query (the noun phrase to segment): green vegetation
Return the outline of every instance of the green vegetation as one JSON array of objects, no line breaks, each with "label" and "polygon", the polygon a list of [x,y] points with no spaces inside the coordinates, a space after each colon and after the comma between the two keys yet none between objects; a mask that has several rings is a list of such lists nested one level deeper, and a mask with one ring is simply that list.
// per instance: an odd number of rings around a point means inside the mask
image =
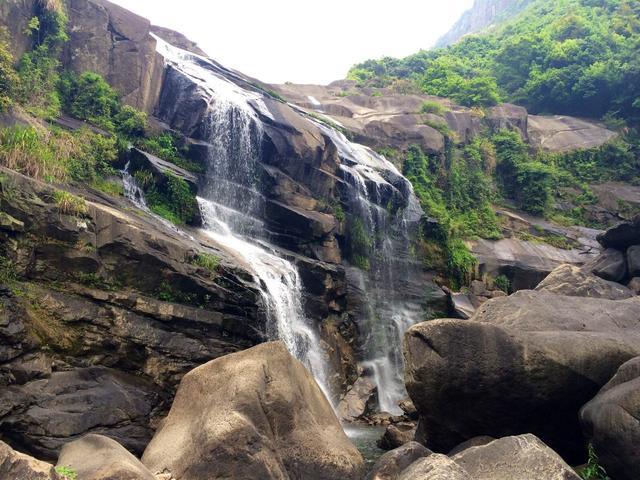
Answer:
[{"label": "green vegetation", "polygon": [[511,293],[511,283],[507,276],[501,274],[496,277],[493,282],[494,286],[498,289],[508,294]]},{"label": "green vegetation", "polygon": [[486,34],[467,37],[451,47],[429,51],[421,51],[404,59],[386,58],[367,61],[353,67],[348,76],[361,84],[380,87],[390,85],[399,80],[409,81],[426,93],[452,98],[464,105],[490,105],[502,100],[523,105],[534,112],[548,112],[591,117],[613,116],[635,123],[640,119],[640,65],[637,54],[640,44],[640,4],[634,0],[534,0],[521,14]]},{"label": "green vegetation", "polygon": [[600,465],[594,448],[592,444],[589,444],[588,449],[588,462],[586,466],[580,473],[581,478],[584,480],[610,480],[610,478],[607,474],[604,468]]},{"label": "green vegetation", "polygon": [[220,263],[220,257],[214,254],[204,253],[199,253],[192,261],[193,264],[203,268],[206,270],[211,278],[215,278],[217,276]]},{"label": "green vegetation", "polygon": [[185,180],[169,174],[158,180],[154,178],[150,171],[138,171],[135,175],[136,180],[145,193],[147,203],[152,212],[178,225],[194,223],[198,217],[199,213],[197,201],[194,194]]},{"label": "green vegetation", "polygon": [[115,172],[112,164],[117,158],[116,142],[114,138],[106,138],[84,129],[71,133],[59,130],[37,130],[33,127],[15,126],[0,130],[0,165],[6,167],[37,179],[53,182],[64,182],[72,180],[90,182],[96,181],[104,176]]},{"label": "green vegetation", "polygon": [[17,280],[18,276],[15,265],[11,260],[4,256],[0,256],[0,284],[6,285],[10,285]]},{"label": "green vegetation", "polygon": [[425,114],[433,114],[440,115],[444,114],[445,110],[443,106],[439,103],[434,101],[425,101],[421,107],[418,113]]},{"label": "green vegetation", "polygon": [[356,217],[350,219],[348,227],[349,249],[349,258],[352,264],[363,270],[370,270],[370,262],[371,252],[373,245],[373,240],[368,235],[364,225],[361,219]]},{"label": "green vegetation", "polygon": [[13,99],[19,84],[19,78],[13,67],[14,59],[7,41],[8,37],[8,32],[4,29],[0,27],[0,113],[4,111],[13,103]]},{"label": "green vegetation", "polygon": [[77,474],[73,468],[66,466],[60,466],[55,468],[55,471],[65,479],[63,480],[77,480]]},{"label": "green vegetation", "polygon": [[78,217],[82,217],[88,214],[88,208],[85,200],[66,191],[60,190],[56,190],[54,194],[54,199],[56,207],[61,214],[74,216]]},{"label": "green vegetation", "polygon": [[159,157],[189,171],[196,173],[202,173],[204,170],[203,166],[188,159],[186,149],[178,147],[178,139],[173,135],[169,133],[163,133],[153,137],[139,139],[136,144],[139,148]]}]

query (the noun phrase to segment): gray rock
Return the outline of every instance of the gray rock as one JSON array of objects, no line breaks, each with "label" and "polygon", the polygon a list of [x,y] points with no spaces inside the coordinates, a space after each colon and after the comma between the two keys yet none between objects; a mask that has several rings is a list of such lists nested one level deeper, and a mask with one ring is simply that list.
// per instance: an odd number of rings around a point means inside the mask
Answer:
[{"label": "gray rock", "polygon": [[635,294],[628,288],[618,283],[605,280],[593,274],[586,269],[567,264],[557,268],[546,277],[534,290],[544,291],[556,294],[570,296],[600,298],[614,300],[629,298]]},{"label": "gray rock", "polygon": [[79,479],[86,480],[156,480],[141,462],[118,443],[110,438],[101,435],[89,434],[80,439],[66,444],[62,449],[57,463],[57,467],[69,467],[75,471]]},{"label": "gray rock", "polygon": [[364,479],[367,480],[396,480],[402,471],[419,459],[432,454],[432,452],[422,445],[414,441],[411,441],[398,448],[387,452],[379,458],[371,470]]},{"label": "gray rock", "polygon": [[636,215],[630,222],[625,222],[621,223],[598,236],[598,240],[604,248],[613,248],[623,251],[633,245],[640,244],[640,215]]},{"label": "gray rock", "polygon": [[152,428],[147,424],[151,410],[158,402],[159,391],[156,386],[147,381],[105,367],[92,367],[65,372],[56,372],[46,379],[33,381],[21,386],[11,386],[0,391],[0,431],[6,440],[22,445],[39,457],[50,459],[56,458],[60,448],[71,439],[78,438],[90,432],[107,434],[135,452],[141,452],[152,437]]},{"label": "gray rock", "polygon": [[43,462],[18,452],[12,449],[5,443],[0,440],[0,479],[7,480],[64,480],[62,476],[55,472],[53,465]]},{"label": "gray rock", "polygon": [[416,429],[416,425],[409,422],[401,422],[388,425],[383,435],[380,440],[378,440],[377,445],[384,450],[392,450],[401,446],[414,440]]},{"label": "gray rock", "polygon": [[398,480],[475,480],[461,466],[451,459],[444,455],[440,454],[432,454],[415,462],[401,473]]},{"label": "gray rock", "polygon": [[451,304],[453,311],[459,318],[466,319],[471,318],[475,312],[476,309],[472,302],[470,295],[463,293],[456,292],[452,292],[450,295]]},{"label": "gray rock", "polygon": [[630,280],[630,281],[627,287],[637,295],[640,295],[640,277],[635,277]]},{"label": "gray rock", "polygon": [[640,478],[640,451],[638,447],[640,443],[640,412],[640,357],[636,357],[622,365],[614,376],[600,391],[593,399],[584,406],[580,412],[580,419],[585,435],[594,447],[600,463],[611,477],[617,480],[635,480]]},{"label": "gray rock", "polygon": [[435,320],[416,325],[405,334],[405,379],[408,391],[420,415],[420,424],[415,439],[435,451],[446,452],[462,442],[479,435],[490,435],[497,438],[531,431],[569,460],[578,462],[583,459],[584,446],[577,416],[580,407],[595,395],[622,363],[640,354],[640,297],[617,301],[556,295],[544,292],[521,291],[509,297],[490,300],[482,305],[471,320]]},{"label": "gray rock", "polygon": [[636,277],[640,276],[640,239],[638,239],[638,245],[631,246],[627,249],[627,253],[628,275],[631,277]]},{"label": "gray rock", "polygon": [[353,421],[365,415],[370,408],[372,403],[376,398],[377,387],[368,377],[359,377],[358,379],[344,397],[338,404],[337,413],[340,419],[348,422]]},{"label": "gray rock", "polygon": [[562,152],[599,147],[617,136],[615,132],[611,131],[600,125],[576,118],[564,116],[545,116],[529,115],[528,120],[528,136],[531,143],[536,148],[554,152]]},{"label": "gray rock", "polygon": [[469,448],[451,458],[465,469],[474,480],[530,480],[534,479],[555,480],[579,480],[580,478],[562,459],[559,455],[549,448],[534,435],[528,434],[511,437],[501,438],[485,445]]},{"label": "gray rock", "polygon": [[585,270],[591,272],[597,276],[609,281],[618,282],[622,281],[625,277],[627,273],[627,263],[623,252],[612,248],[608,248],[601,253],[597,258],[591,261],[584,266]]},{"label": "gray rock", "polygon": [[142,461],[154,474],[169,473],[179,479],[202,480],[221,477],[274,479],[289,478],[324,479],[356,479],[363,475],[363,458],[347,438],[330,405],[313,378],[300,362],[291,356],[281,342],[264,344],[214,360],[190,372],[183,378],[168,416],[145,451]]},{"label": "gray rock", "polygon": [[477,446],[482,446],[492,442],[492,441],[497,440],[493,437],[487,436],[478,436],[465,441],[458,445],[451,450],[447,455],[451,457],[469,448]]}]

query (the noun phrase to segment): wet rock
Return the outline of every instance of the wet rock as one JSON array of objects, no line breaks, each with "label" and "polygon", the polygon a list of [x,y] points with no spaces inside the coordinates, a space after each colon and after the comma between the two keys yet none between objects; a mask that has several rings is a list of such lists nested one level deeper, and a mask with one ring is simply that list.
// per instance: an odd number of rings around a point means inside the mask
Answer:
[{"label": "wet rock", "polygon": [[370,411],[374,405],[376,398],[377,387],[368,377],[359,377],[358,379],[344,397],[338,404],[337,413],[339,417],[342,421],[352,422],[360,418]]},{"label": "wet rock", "polygon": [[64,480],[62,476],[57,474],[54,469],[53,465],[40,461],[11,449],[6,443],[0,441],[0,478],[8,480]]},{"label": "wet rock", "polygon": [[362,457],[345,435],[331,407],[313,378],[300,363],[289,354],[283,344],[277,342],[263,344],[248,350],[214,360],[188,373],[182,380],[169,415],[145,451],[142,461],[153,473],[169,473],[178,479],[187,478],[191,480],[208,479],[213,477],[260,478],[356,479],[362,474],[363,462]]},{"label": "wet rock", "polygon": [[600,298],[615,300],[623,299],[632,297],[634,294],[631,290],[618,283],[605,280],[591,273],[586,269],[570,265],[563,265],[557,268],[538,285],[535,290],[570,296]]},{"label": "wet rock", "polygon": [[520,436],[501,438],[485,445],[468,448],[451,458],[455,462],[465,469],[474,480],[529,480],[533,479],[558,480],[579,480],[580,478],[562,458],[532,434],[520,435]]},{"label": "wet rock", "polygon": [[446,456],[441,454],[432,454],[415,462],[402,472],[398,479],[401,480],[475,480],[459,465],[454,461]]},{"label": "wet rock", "polygon": [[416,430],[416,426],[414,423],[406,422],[399,422],[387,426],[387,427],[381,439],[376,444],[383,450],[392,450],[401,446],[414,440]]},{"label": "wet rock", "polygon": [[638,245],[635,245],[628,248],[626,253],[628,266],[628,275],[631,277],[636,277],[640,276],[640,237],[638,240]]},{"label": "wet rock", "polygon": [[640,353],[640,299],[610,300],[562,296],[543,292],[521,291],[509,297],[490,300],[482,305],[471,320],[435,320],[416,325],[405,336],[405,376],[407,389],[420,414],[420,425],[415,439],[436,451],[447,452],[461,442],[479,435],[489,435],[498,438],[526,431],[534,433],[566,458],[579,462],[584,454],[582,437],[576,413],[609,379],[621,364]]},{"label": "wet rock", "polygon": [[624,279],[627,273],[627,263],[623,252],[610,248],[603,251],[600,256],[588,263],[584,266],[585,270],[590,271],[595,275],[606,280],[615,282],[619,282]]},{"label": "wet rock", "polygon": [[621,223],[598,236],[598,240],[604,248],[613,248],[623,251],[632,246],[640,243],[640,215],[636,215],[630,222],[625,222]]},{"label": "wet rock", "polygon": [[110,438],[101,435],[89,434],[80,439],[66,444],[62,449],[57,463],[57,467],[70,467],[77,475],[79,479],[86,480],[156,480],[141,462],[118,443]]},{"label": "wet rock", "polygon": [[585,435],[594,447],[600,463],[611,477],[617,480],[634,480],[640,477],[640,452],[637,447],[640,443],[640,425],[638,419],[640,415],[640,357],[636,357],[622,365],[614,376],[600,391],[595,397],[584,406],[580,412],[580,419]]},{"label": "wet rock", "polygon": [[458,445],[450,451],[447,455],[451,457],[469,448],[478,446],[482,446],[492,442],[495,438],[488,436],[477,436]]},{"label": "wet rock", "polygon": [[402,471],[421,458],[432,454],[432,452],[417,442],[411,441],[398,448],[390,451],[381,456],[367,475],[364,480],[397,480]]},{"label": "wet rock", "polygon": [[106,434],[116,439],[132,451],[140,453],[152,437],[152,431],[148,423],[152,408],[158,404],[160,392],[152,383],[102,366],[65,372],[56,372],[46,379],[33,381],[21,386],[9,386],[0,393],[0,431],[6,440],[24,446],[26,450],[41,458],[55,459],[60,448],[71,439],[78,438],[90,432]]}]

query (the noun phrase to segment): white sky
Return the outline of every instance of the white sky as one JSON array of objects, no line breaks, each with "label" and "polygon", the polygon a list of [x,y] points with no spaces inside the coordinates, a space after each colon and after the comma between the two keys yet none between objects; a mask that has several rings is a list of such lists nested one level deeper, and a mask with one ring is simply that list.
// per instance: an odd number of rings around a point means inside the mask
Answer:
[{"label": "white sky", "polygon": [[268,83],[326,83],[343,78],[354,63],[385,55],[401,57],[429,47],[452,26],[461,14],[473,5],[473,0],[316,0],[110,0],[149,19],[155,24],[177,30],[196,42],[212,57],[224,65]]}]

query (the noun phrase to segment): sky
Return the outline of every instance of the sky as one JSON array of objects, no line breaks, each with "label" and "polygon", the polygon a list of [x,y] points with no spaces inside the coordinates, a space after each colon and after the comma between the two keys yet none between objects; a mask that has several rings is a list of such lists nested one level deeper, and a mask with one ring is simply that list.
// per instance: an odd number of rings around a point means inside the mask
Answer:
[{"label": "sky", "polygon": [[344,77],[353,64],[372,58],[387,56],[401,57],[432,46],[439,37],[448,31],[463,12],[472,6],[474,0],[319,0],[110,0],[149,19],[154,24],[177,30],[196,42],[212,58],[229,67],[268,83],[282,83],[287,82],[325,84]]}]

